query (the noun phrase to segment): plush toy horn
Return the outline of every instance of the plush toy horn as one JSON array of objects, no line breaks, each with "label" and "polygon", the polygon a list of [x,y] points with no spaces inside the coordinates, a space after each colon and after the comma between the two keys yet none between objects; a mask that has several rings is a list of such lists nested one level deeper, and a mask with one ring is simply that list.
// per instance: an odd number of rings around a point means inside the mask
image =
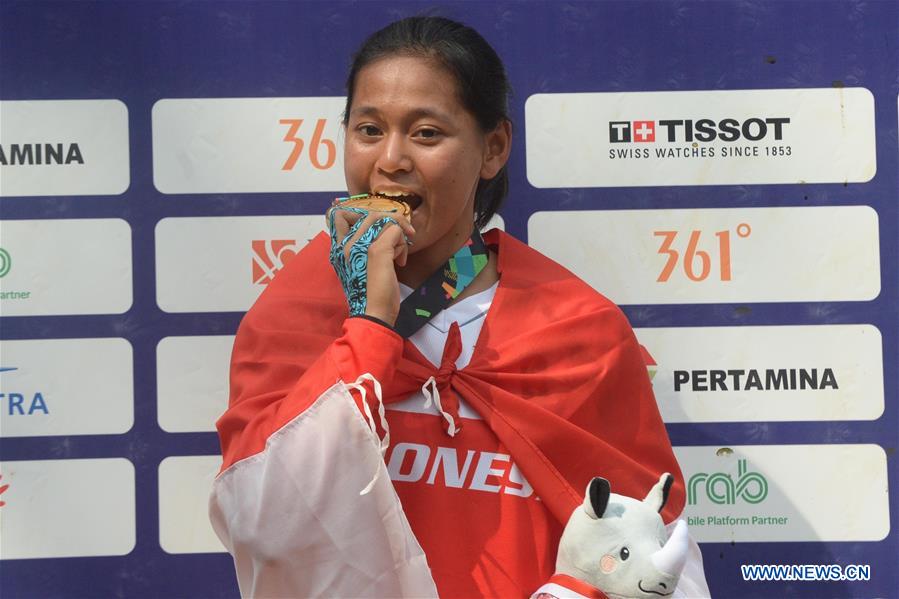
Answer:
[{"label": "plush toy horn", "polygon": [[654,566],[661,572],[675,576],[679,576],[685,564],[688,548],[688,538],[687,525],[683,520],[679,520],[676,525],[674,530],[665,545],[658,551],[651,555],[651,560]]}]

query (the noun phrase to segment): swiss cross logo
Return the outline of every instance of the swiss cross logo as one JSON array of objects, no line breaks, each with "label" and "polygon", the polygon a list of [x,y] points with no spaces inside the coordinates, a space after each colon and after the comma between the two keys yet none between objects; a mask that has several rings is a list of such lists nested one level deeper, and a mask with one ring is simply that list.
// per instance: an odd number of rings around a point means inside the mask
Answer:
[{"label": "swiss cross logo", "polygon": [[635,142],[654,142],[655,138],[654,121],[634,121],[632,130],[633,134],[633,138]]},{"label": "swiss cross logo", "polygon": [[252,270],[252,279],[254,284],[267,285],[279,270],[285,266],[290,259],[299,252],[300,248],[295,240],[252,240],[253,257]]},{"label": "swiss cross logo", "polygon": [[609,121],[609,137],[610,143],[623,143],[636,142],[640,143],[655,142],[655,121],[649,120],[640,120],[636,121]]}]

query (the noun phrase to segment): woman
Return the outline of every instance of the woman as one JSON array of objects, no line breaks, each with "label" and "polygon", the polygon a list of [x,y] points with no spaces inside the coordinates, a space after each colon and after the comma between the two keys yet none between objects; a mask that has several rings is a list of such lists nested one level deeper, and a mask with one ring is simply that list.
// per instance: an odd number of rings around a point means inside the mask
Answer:
[{"label": "woman", "polygon": [[683,481],[657,410],[635,338],[621,311],[567,271],[500,231],[477,232],[496,212],[508,188],[505,170],[511,143],[505,71],[494,50],[472,29],[442,18],[410,18],[393,24],[369,37],[355,58],[347,83],[345,170],[350,194],[374,193],[400,198],[413,209],[408,219],[395,212],[347,209],[341,201],[328,213],[332,236],[319,235],[281,271],[240,324],[232,358],[231,405],[218,424],[225,460],[211,499],[212,524],[234,557],[242,594],[255,596],[527,596],[552,574],[560,531],[592,475],[605,475],[618,493],[642,497],[664,470],[676,475],[664,521],[671,522],[684,507]]}]

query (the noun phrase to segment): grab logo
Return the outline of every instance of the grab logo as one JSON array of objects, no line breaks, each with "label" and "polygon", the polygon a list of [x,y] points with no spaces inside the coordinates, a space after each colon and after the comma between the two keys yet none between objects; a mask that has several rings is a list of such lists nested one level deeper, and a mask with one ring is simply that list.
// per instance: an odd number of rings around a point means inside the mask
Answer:
[{"label": "grab logo", "polygon": [[8,251],[0,247],[0,278],[4,277],[11,269],[12,263],[12,259]]},{"label": "grab logo", "polygon": [[276,273],[288,263],[300,250],[296,240],[252,240],[253,257],[252,270],[252,280],[254,284],[266,285],[272,281]]},{"label": "grab logo", "polygon": [[714,503],[731,505],[735,504],[738,496],[750,504],[757,504],[763,501],[768,495],[768,483],[765,477],[759,473],[747,471],[746,460],[741,458],[738,462],[737,481],[732,478],[731,474],[720,472],[710,474],[703,472],[695,473],[688,481],[688,505],[695,505],[703,494]]}]

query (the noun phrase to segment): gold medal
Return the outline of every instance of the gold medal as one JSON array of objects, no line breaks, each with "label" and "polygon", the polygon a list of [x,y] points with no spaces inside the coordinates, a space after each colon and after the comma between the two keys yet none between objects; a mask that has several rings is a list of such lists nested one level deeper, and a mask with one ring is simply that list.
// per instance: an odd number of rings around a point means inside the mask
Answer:
[{"label": "gold medal", "polygon": [[334,207],[349,208],[359,208],[372,211],[385,212],[398,212],[408,219],[411,217],[411,208],[407,203],[387,196],[366,194],[361,194],[344,199],[340,198],[336,199],[333,204]]}]

